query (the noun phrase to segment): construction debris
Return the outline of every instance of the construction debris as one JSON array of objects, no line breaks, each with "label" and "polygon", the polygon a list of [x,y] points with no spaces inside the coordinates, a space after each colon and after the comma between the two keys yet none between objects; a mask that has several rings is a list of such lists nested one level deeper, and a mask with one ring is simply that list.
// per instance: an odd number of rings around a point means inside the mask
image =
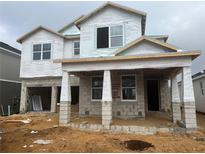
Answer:
[{"label": "construction debris", "polygon": [[27,145],[24,145],[23,148],[27,148]]},{"label": "construction debris", "polygon": [[52,144],[53,142],[53,140],[44,140],[40,139],[33,142],[33,143],[37,144],[41,144],[45,145],[48,144]]},{"label": "construction debris", "polygon": [[33,134],[37,134],[39,132],[37,131],[33,131],[33,130],[29,133]]},{"label": "construction debris", "polygon": [[33,111],[42,111],[43,110],[42,105],[42,103],[41,96],[37,95],[33,95],[31,98],[32,103]]},{"label": "construction debris", "polygon": [[11,123],[20,123],[27,124],[31,123],[32,120],[28,119],[26,120],[7,120],[4,122]]},{"label": "construction debris", "polygon": [[33,147],[33,145],[29,145],[29,147]]},{"label": "construction debris", "polygon": [[49,122],[53,120],[49,119],[47,121]]}]

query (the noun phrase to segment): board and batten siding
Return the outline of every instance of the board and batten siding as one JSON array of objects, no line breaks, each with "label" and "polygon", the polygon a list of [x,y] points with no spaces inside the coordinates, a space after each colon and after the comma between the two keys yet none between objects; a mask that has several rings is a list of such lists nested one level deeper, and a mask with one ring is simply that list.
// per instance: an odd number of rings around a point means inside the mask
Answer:
[{"label": "board and batten siding", "polygon": [[106,56],[110,56],[119,48],[111,48],[97,49],[96,46],[96,31],[97,27],[109,26],[114,25],[123,25],[124,29],[124,45],[136,39],[141,36],[141,16],[139,15],[134,14],[126,12],[125,11],[110,7],[108,7],[103,10],[87,20],[80,25],[80,40],[81,46],[80,44],[81,57],[93,57]]},{"label": "board and batten siding", "polygon": [[[64,43],[64,39],[58,36],[48,32],[44,30],[40,30],[22,42],[22,47],[21,62],[20,77],[23,78],[43,77],[51,76],[62,76],[62,68],[61,64],[57,63],[54,63],[53,60],[58,59],[62,59],[63,57]],[[33,44],[36,43],[42,43],[44,42],[50,42],[51,44],[51,59],[49,60],[44,60],[40,61],[40,60],[33,61],[32,57],[33,51]]]}]

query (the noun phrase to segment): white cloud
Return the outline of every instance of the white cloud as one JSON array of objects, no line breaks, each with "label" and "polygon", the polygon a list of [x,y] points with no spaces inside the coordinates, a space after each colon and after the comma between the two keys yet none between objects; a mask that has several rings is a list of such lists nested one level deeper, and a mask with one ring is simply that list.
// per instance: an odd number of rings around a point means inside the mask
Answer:
[{"label": "white cloud", "polygon": [[16,40],[17,37],[14,32],[11,31],[12,27],[11,27],[8,25],[7,25],[0,21],[0,41],[1,41],[10,45],[14,47],[20,49],[20,47],[21,49],[20,44],[17,43]]}]

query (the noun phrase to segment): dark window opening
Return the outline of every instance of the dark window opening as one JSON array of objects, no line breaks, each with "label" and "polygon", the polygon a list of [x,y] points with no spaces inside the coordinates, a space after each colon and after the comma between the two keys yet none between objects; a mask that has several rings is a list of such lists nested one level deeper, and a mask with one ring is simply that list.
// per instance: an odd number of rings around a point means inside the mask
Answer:
[{"label": "dark window opening", "polygon": [[158,80],[147,80],[147,89],[148,105],[148,110],[151,111],[159,111],[159,85]]},{"label": "dark window opening", "polygon": [[108,48],[109,46],[109,28],[107,27],[103,27],[101,28],[97,28],[97,48]]}]

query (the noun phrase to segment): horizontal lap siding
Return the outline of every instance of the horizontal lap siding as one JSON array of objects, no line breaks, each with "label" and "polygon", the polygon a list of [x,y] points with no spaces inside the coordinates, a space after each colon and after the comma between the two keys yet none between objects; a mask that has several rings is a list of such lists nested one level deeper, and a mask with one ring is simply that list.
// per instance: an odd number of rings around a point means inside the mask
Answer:
[{"label": "horizontal lap siding", "polygon": [[[54,76],[62,76],[62,68],[60,63],[53,63],[53,60],[56,59],[62,59],[63,53],[64,40],[58,36],[55,35],[48,32],[44,30],[40,30],[34,34],[22,43],[21,65],[20,73],[20,77],[23,78],[37,77]],[[42,42],[46,42],[48,41],[52,43],[52,51],[51,55],[52,59],[51,60],[37,61],[33,61],[32,58],[32,45],[33,43]]]},{"label": "horizontal lap siding", "polygon": [[124,25],[124,33],[125,38],[124,40],[125,44],[130,42],[141,36],[141,16],[139,16],[114,8],[112,8],[108,7],[99,13],[89,19],[80,25],[81,29],[80,36],[81,45],[80,47],[81,53],[81,57],[94,57],[112,55],[113,52],[117,50],[117,48],[96,49],[96,28],[100,26],[106,26],[111,25],[120,24]]}]

